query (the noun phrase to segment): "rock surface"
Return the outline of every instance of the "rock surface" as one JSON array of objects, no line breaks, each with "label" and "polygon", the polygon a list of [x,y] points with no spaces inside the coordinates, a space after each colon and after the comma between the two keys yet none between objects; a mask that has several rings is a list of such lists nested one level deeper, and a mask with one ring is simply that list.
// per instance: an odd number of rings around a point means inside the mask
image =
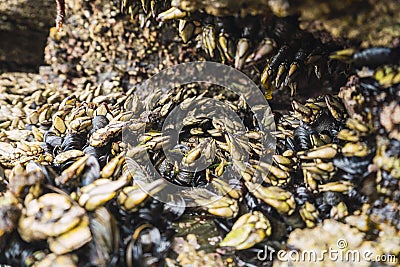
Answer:
[{"label": "rock surface", "polygon": [[38,71],[38,67],[43,64],[43,53],[50,27],[54,25],[56,6],[54,0],[0,0],[0,72],[7,70],[10,71]]}]

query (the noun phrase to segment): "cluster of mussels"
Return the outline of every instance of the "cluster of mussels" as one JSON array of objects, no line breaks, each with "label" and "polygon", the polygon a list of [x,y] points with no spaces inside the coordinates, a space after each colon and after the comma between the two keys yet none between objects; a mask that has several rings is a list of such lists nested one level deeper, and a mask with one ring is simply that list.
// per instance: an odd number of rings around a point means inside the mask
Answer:
[{"label": "cluster of mussels", "polygon": [[[249,266],[272,265],[271,261],[261,262],[256,256],[266,247],[281,249],[293,243],[293,235],[318,229],[318,235],[306,236],[313,241],[323,235],[327,224],[345,234],[348,224],[364,233],[369,242],[383,248],[382,242],[391,242],[385,253],[399,255],[400,196],[400,78],[398,48],[373,48],[359,52],[344,50],[334,53],[340,46],[323,42],[299,28],[297,20],[292,17],[279,18],[262,12],[268,6],[279,16],[287,6],[285,1],[217,1],[170,1],[123,1],[122,7],[142,24],[142,32],[127,24],[110,3],[104,5],[106,13],[99,12],[99,3],[88,3],[81,15],[72,15],[66,26],[66,34],[52,31],[45,55],[54,68],[42,68],[38,75],[2,75],[0,91],[0,218],[0,262],[12,265],[35,266],[198,266],[197,262],[166,259],[176,230],[173,223],[184,215],[211,218],[224,237],[218,244],[220,254],[233,257],[236,264]],[[319,95],[304,101],[292,99],[290,111],[274,112],[274,116],[257,117],[242,97],[215,86],[186,85],[169,91],[151,90],[144,95],[133,86],[164,67],[198,57],[189,46],[183,47],[172,41],[176,37],[165,37],[159,43],[160,31],[149,23],[179,18],[179,34],[186,43],[197,35],[207,56],[239,68],[266,66],[260,75],[269,99],[273,88],[291,87],[294,92],[303,78],[310,88],[322,88],[328,84],[310,85],[311,76],[322,82],[323,76],[340,85],[342,76],[348,79],[337,94]],[[163,148],[172,142],[163,129],[169,128],[168,117],[177,107],[183,110],[194,105],[198,108],[179,119],[184,127],[179,132],[178,143],[167,152],[181,156],[181,162],[169,160]],[[229,107],[242,122],[239,126],[228,112],[213,116],[204,107],[210,98]],[[212,162],[202,171],[187,171],[201,158],[212,158]],[[274,131],[267,132],[257,126],[260,119],[276,126]],[[167,181],[186,188],[178,193],[166,191]],[[86,28],[73,28],[81,20],[86,24],[90,19],[97,21]],[[271,138],[276,140],[276,151],[264,144]],[[217,264],[233,265],[230,258]],[[269,159],[262,161],[264,153],[273,153]],[[171,34],[167,25],[157,25],[166,29],[165,35]],[[358,67],[372,67],[356,73]],[[338,60],[353,62],[350,66]],[[225,16],[239,11],[238,16]]]}]

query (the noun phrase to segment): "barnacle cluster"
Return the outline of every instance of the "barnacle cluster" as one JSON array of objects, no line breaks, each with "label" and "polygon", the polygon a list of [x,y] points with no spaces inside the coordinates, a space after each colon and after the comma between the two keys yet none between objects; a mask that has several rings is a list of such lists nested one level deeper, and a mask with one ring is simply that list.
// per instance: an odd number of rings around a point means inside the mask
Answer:
[{"label": "barnacle cluster", "polygon": [[[291,1],[280,0],[222,1],[156,1],[58,1],[58,29],[65,17],[61,30],[51,28],[45,53],[46,66],[41,67],[38,74],[0,74],[0,263],[25,266],[257,266],[285,265],[274,258],[262,262],[257,256],[268,247],[275,250],[323,250],[342,239],[349,243],[348,249],[371,249],[376,254],[394,254],[398,265],[400,212],[400,64],[398,47],[375,47],[359,50],[343,41],[303,29]],[[218,61],[241,70],[254,80],[271,104],[273,114],[257,115],[242,96],[216,85],[189,84],[171,89],[141,87],[137,85],[163,69],[180,63],[197,60]],[[182,218],[207,221],[219,233],[208,247],[201,247],[202,234],[178,237],[186,226]],[[184,116],[177,114],[175,120],[182,124],[177,142],[170,148],[171,138],[163,130],[176,126],[167,119],[177,110],[184,111],[189,107],[193,109]],[[210,116],[208,103],[212,100],[219,102],[218,116]],[[211,160],[204,169],[194,171],[189,168],[205,158]],[[168,184],[181,186],[181,192],[166,191]],[[258,127],[259,120],[270,126],[269,131]],[[292,97],[281,96],[282,89],[288,88]],[[176,160],[169,159],[166,150],[176,156]],[[127,142],[126,137],[134,139],[134,143]],[[325,262],[328,267],[336,263]],[[174,73],[180,76],[192,74]]]},{"label": "barnacle cluster", "polygon": [[341,77],[342,68],[329,60],[329,54],[340,48],[340,44],[326,40],[322,41],[310,33],[300,29],[297,14],[293,14],[289,1],[248,1],[244,2],[230,1],[169,1],[164,2],[150,1],[122,1],[121,7],[123,11],[130,15],[132,19],[137,19],[141,25],[151,24],[154,20],[168,23],[175,20],[176,30],[184,43],[193,42],[203,51],[207,60],[214,60],[233,65],[238,69],[250,69],[261,74],[260,80],[264,87],[267,99],[271,99],[274,89],[290,88],[293,96],[298,87],[305,90],[324,83],[326,87],[337,87],[336,83]]}]

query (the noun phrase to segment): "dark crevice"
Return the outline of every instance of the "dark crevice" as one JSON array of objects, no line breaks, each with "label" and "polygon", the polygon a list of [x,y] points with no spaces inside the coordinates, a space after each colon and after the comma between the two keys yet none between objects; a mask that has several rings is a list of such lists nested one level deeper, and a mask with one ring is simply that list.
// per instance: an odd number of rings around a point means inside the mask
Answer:
[{"label": "dark crevice", "polygon": [[44,51],[50,28],[54,25],[55,11],[55,4],[54,0],[16,0],[18,1],[0,4],[0,73],[5,72],[30,72],[37,73],[39,70],[39,66],[44,65]]},{"label": "dark crevice", "polygon": [[5,31],[0,31],[0,40],[2,40],[0,44],[0,71],[19,72],[38,72],[40,65],[43,65],[44,59],[44,51],[48,32],[29,32],[18,30],[16,30],[12,33]]}]

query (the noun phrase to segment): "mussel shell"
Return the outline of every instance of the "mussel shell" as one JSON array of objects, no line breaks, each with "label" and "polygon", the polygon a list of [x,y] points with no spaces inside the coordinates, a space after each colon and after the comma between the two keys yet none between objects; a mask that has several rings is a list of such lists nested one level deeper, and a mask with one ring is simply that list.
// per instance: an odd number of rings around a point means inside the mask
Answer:
[{"label": "mussel shell", "polygon": [[61,146],[62,151],[75,150],[82,150],[87,141],[87,138],[85,134],[82,134],[70,133],[68,134],[67,134],[62,143]]},{"label": "mussel shell", "polygon": [[184,199],[181,195],[177,194],[178,195],[173,195],[171,194],[167,204],[164,205],[163,214],[163,216],[169,220],[172,221],[178,220],[184,214],[186,207],[186,203]]},{"label": "mussel shell", "polygon": [[92,120],[92,131],[91,129],[90,133],[96,132],[95,131],[108,125],[109,123],[109,121],[106,116],[102,115],[96,115]]},{"label": "mussel shell", "polygon": [[295,129],[294,134],[294,145],[296,149],[296,151],[302,151],[307,150],[312,148],[311,137],[311,135],[316,135],[317,133],[312,127],[304,123],[301,123],[300,126]]},{"label": "mussel shell", "polygon": [[60,146],[60,148],[63,143],[63,138],[57,135],[54,132],[48,131],[44,133],[43,142],[47,144],[49,146],[53,148],[59,146]]}]

